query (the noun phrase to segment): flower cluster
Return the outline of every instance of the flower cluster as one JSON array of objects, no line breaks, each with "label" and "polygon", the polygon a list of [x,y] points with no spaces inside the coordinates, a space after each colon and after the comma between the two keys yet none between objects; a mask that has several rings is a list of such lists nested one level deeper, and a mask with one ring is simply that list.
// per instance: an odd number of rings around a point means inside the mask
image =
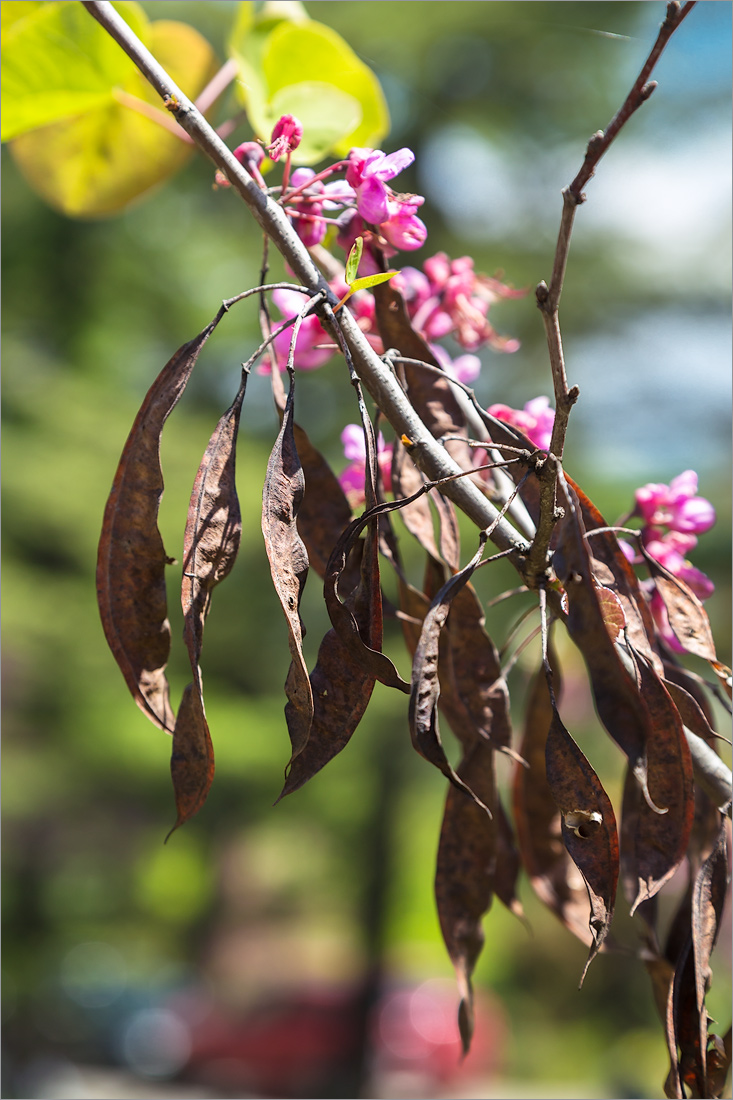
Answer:
[{"label": "flower cluster", "polygon": [[[555,412],[550,406],[548,396],[539,396],[528,401],[521,411],[502,404],[493,404],[486,410],[493,417],[517,428],[540,450],[549,450],[554,422]],[[473,453],[474,466],[480,467],[490,462],[487,450],[479,446]],[[479,475],[489,482],[492,476],[484,469]]]},{"label": "flower cluster", "polygon": [[[393,256],[397,250],[415,250],[424,244],[428,230],[416,213],[424,202],[422,195],[396,193],[389,184],[416,159],[408,147],[389,153],[369,148],[353,148],[346,159],[335,163],[319,172],[305,166],[290,172],[290,157],[302,141],[303,127],[295,116],[285,115],[275,124],[269,144],[263,149],[262,143],[251,141],[240,144],[233,154],[262,189],[267,189],[260,168],[266,153],[273,162],[286,158],[279,198],[303,243],[311,249],[322,242],[331,224],[337,229],[336,242],[348,256],[358,236],[364,241],[359,276],[373,275],[380,271],[372,246],[376,246],[384,256]],[[394,286],[402,292],[414,327],[425,336],[437,361],[447,373],[466,385],[476,380],[482,363],[473,352],[487,342],[495,351],[512,352],[520,347],[517,340],[499,336],[488,320],[489,306],[499,298],[524,296],[525,291],[512,289],[498,279],[476,274],[469,256],[453,260],[441,252],[426,260],[422,271],[407,266],[394,278]],[[301,325],[296,346],[295,365],[301,369],[315,369],[329,360],[334,347],[315,316],[309,316]],[[385,351],[375,325],[375,304],[372,295],[365,291],[349,294],[348,307],[377,353]],[[297,293],[276,291],[273,302],[286,320],[298,314],[303,304]],[[273,342],[280,370],[285,370],[291,335],[286,330]],[[451,334],[467,352],[453,359],[435,340]],[[527,415],[517,412],[519,426],[526,430],[534,425],[532,410]],[[337,280],[329,284],[341,300],[350,289]],[[230,182],[218,171],[215,180],[217,186],[228,187]],[[513,414],[504,406],[498,416]],[[336,173],[343,173],[344,178],[332,179]]]},{"label": "flower cluster", "polygon": [[[365,503],[365,481],[366,453],[363,430],[360,425],[350,424],[340,433],[345,456],[351,463],[339,474],[339,481],[353,510]],[[377,440],[377,457],[384,490],[391,493],[391,469],[393,446],[386,443],[380,431]]]},{"label": "flower cluster", "polygon": [[467,350],[474,351],[486,343],[496,351],[513,352],[520,348],[517,340],[499,336],[489,321],[487,315],[491,304],[501,298],[516,298],[524,296],[526,291],[512,289],[497,279],[478,274],[474,270],[473,261],[469,256],[452,260],[442,251],[425,261],[422,271],[406,266],[395,279],[395,285],[403,295],[413,324],[430,341],[451,335]]},{"label": "flower cluster", "polygon": [[493,404],[487,409],[488,413],[496,418],[517,428],[540,450],[549,450],[554,423],[555,415],[554,409],[550,408],[550,399],[546,396],[538,396],[525,404],[523,410],[516,410],[502,404]]},{"label": "flower cluster", "polygon": [[[708,500],[697,495],[698,477],[694,470],[686,470],[668,484],[650,483],[638,489],[635,494],[636,505],[633,513],[645,522],[640,536],[646,552],[674,575],[686,583],[700,600],[706,600],[714,591],[714,584],[705,574],[690,563],[686,555],[697,545],[697,536],[711,528],[716,520],[715,510]],[[650,603],[655,622],[665,642],[677,652],[686,652],[671,629],[663,600],[651,582],[644,582],[650,593]],[[632,547],[622,542],[623,551],[632,562],[636,560]]]},{"label": "flower cluster", "polygon": [[[301,324],[295,347],[294,364],[297,369],[312,370],[324,365],[333,355],[336,349],[332,339],[323,328],[317,316],[311,312]],[[382,341],[373,330],[375,326],[375,304],[373,296],[367,292],[363,291],[350,296],[348,306],[356,321],[372,345],[380,355],[383,351]],[[279,289],[272,292],[272,300],[284,320],[290,320],[298,315],[307,302],[303,294],[286,289]],[[273,343],[278,365],[281,372],[286,370],[292,335],[292,329],[285,329],[274,338]],[[329,285],[336,297],[342,298],[349,288],[341,279],[331,280]],[[269,374],[271,368],[262,364],[258,369],[258,373]]]},{"label": "flower cluster", "polygon": [[[283,200],[297,231],[307,246],[311,247],[323,240],[329,224],[333,222],[339,227],[338,243],[348,253],[357,236],[363,236],[367,245],[374,241],[385,254],[393,255],[396,250],[414,250],[421,247],[427,236],[427,229],[416,213],[425,200],[422,196],[411,194],[397,194],[387,184],[414,161],[414,154],[407,147],[390,154],[368,148],[353,148],[346,160],[332,165],[318,174],[311,169],[299,169],[292,174],[292,190],[283,192]],[[376,266],[367,246],[362,274],[374,273]],[[345,180],[324,183],[325,178],[340,170],[345,170]],[[340,211],[339,218],[330,217],[324,212]]]}]

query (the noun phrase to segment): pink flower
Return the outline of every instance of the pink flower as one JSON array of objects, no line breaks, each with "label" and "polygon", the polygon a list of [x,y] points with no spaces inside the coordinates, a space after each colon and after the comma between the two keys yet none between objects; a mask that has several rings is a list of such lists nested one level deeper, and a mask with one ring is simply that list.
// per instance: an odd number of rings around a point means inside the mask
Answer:
[{"label": "pink flower", "polygon": [[665,534],[654,528],[646,528],[642,536],[645,548],[649,554],[671,573],[684,581],[701,600],[707,599],[714,591],[714,584],[704,573],[695,567],[683,556],[697,544],[695,536],[682,534],[672,531]]},{"label": "pink flower", "polygon": [[497,280],[475,274],[471,257],[464,257],[451,261],[445,253],[439,253],[425,261],[423,267],[427,282],[427,293],[423,290],[408,307],[414,326],[430,340],[438,339],[451,332],[466,349],[473,351],[486,342],[497,351],[512,352],[519,348],[519,341],[499,336],[487,318],[490,305],[500,297],[522,297],[526,291],[516,291]]},{"label": "pink flower", "polygon": [[[686,470],[668,484],[650,483],[635,491],[636,513],[645,520],[641,535],[644,550],[670,573],[684,582],[701,601],[707,599],[714,591],[714,584],[705,574],[690,563],[685,555],[697,545],[697,534],[708,530],[715,521],[715,512],[710,502],[696,495],[698,484],[697,474],[691,470]],[[642,582],[644,589],[651,592],[650,607],[660,637],[676,652],[685,652],[685,648],[674,635],[662,597],[651,580]]]},{"label": "pink flower", "polygon": [[549,398],[545,396],[540,396],[526,403],[523,410],[516,410],[501,404],[495,404],[489,407],[487,411],[491,415],[504,422],[512,425],[522,431],[533,444],[541,450],[548,450],[550,445],[555,414],[549,403]]},{"label": "pink flower", "polygon": [[[259,143],[251,141],[241,144],[233,150],[233,155],[256,181],[262,188],[266,187],[265,182],[258,168],[264,159],[264,151]],[[222,171],[217,169],[215,176],[215,182],[217,186],[226,188],[231,186],[229,181]]]},{"label": "pink flower", "polygon": [[388,199],[392,197],[392,190],[386,186],[386,182],[394,178],[414,161],[414,155],[410,149],[404,148],[387,155],[383,151],[366,148],[353,148],[349,154],[346,181],[355,191],[358,211],[365,221],[377,226],[389,218]]},{"label": "pink flower", "polygon": [[677,532],[699,534],[709,529],[715,523],[716,515],[713,506],[704,498],[697,496],[698,478],[694,470],[687,470],[671,481],[669,485],[650,483],[637,490],[635,495],[637,512],[647,525],[666,526]]},{"label": "pink flower", "polygon": [[[342,431],[341,436],[345,457],[350,460],[350,464],[339,476],[339,481],[353,510],[365,503],[365,479],[366,453],[363,430],[360,425],[350,424]],[[391,492],[391,467],[393,448],[392,444],[386,444],[380,431],[377,440],[377,450],[378,462],[385,491]]]},{"label": "pink flower", "polygon": [[[324,189],[321,181],[317,181],[309,187],[305,185],[315,176],[314,170],[309,168],[298,168],[292,173],[291,184],[293,188],[300,190],[300,194],[293,200],[290,212],[294,228],[306,247],[313,247],[321,242],[325,235],[327,226],[322,216],[323,202],[318,200]],[[292,217],[294,209],[297,213]]]},{"label": "pink flower", "polygon": [[388,204],[389,217],[379,225],[380,234],[396,249],[408,251],[418,249],[424,244],[427,237],[427,228],[415,212],[420,207],[418,203],[403,203],[391,200]]},{"label": "pink flower", "polygon": [[474,381],[479,375],[481,368],[481,361],[478,356],[471,354],[462,355],[453,360],[446,350],[440,345],[432,344],[430,349],[440,365],[448,375],[467,385]]},{"label": "pink flower", "polygon": [[285,196],[286,205],[295,229],[306,247],[313,247],[321,242],[325,236],[327,228],[327,222],[323,214],[324,210],[338,210],[345,204],[354,200],[354,190],[343,181],[334,181],[324,184],[316,175],[314,169],[302,167],[293,172],[290,181],[292,192],[287,192]]},{"label": "pink flower", "polygon": [[429,280],[423,272],[411,266],[403,266],[391,284],[398,290],[403,297],[411,317],[413,317],[418,310],[431,296],[431,292]]},{"label": "pink flower", "polygon": [[[308,370],[318,368],[330,359],[334,353],[332,343],[315,314],[309,314],[301,324],[295,348],[294,365],[296,369]],[[305,296],[294,291],[280,289],[273,291],[273,301],[285,320],[299,314],[305,305]],[[286,329],[273,339],[273,343],[280,371],[286,371],[293,329]],[[271,369],[263,363],[258,369],[258,373],[269,374]]]},{"label": "pink flower", "polygon": [[273,162],[278,161],[281,157],[294,151],[300,144],[303,134],[303,126],[294,115],[286,114],[279,119],[273,129],[270,143],[267,147],[268,155]]}]

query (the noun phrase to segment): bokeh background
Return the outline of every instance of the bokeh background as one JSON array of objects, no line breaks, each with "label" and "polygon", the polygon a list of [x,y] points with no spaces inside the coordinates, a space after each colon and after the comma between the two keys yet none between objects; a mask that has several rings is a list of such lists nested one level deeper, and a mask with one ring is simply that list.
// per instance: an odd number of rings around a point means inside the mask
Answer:
[{"label": "bokeh background", "polygon": [[[119,218],[98,222],[65,220],[33,196],[3,148],[3,925],[4,1097],[661,1097],[667,1056],[646,976],[632,955],[638,936],[621,903],[615,924],[628,953],[598,958],[577,992],[586,950],[521,887],[531,930],[494,903],[477,972],[479,1026],[474,1053],[460,1066],[453,1023],[457,1001],[431,894],[444,780],[411,751],[403,702],[380,686],[352,744],[305,788],[273,808],[289,753],[281,690],[289,659],[284,622],[271,589],[259,524],[262,480],[277,425],[267,379],[252,376],[243,413],[237,466],[245,530],[236,569],[214,599],[202,662],[218,773],[205,810],[162,846],[174,817],[168,766],[170,743],[138,713],[104,644],[95,604],[94,567],[101,515],[125,436],[149,383],[175,348],[207,324],[221,299],[257,283],[261,240],[246,211],[231,192],[212,191],[212,169],[202,158]],[[561,313],[569,380],[582,390],[571,424],[566,466],[611,521],[630,509],[634,487],[694,468],[720,519],[692,556],[718,587],[708,607],[724,661],[730,654],[730,390],[731,4],[700,2],[674,37],[654,74],[660,86],[601,164],[577,217]],[[393,119],[385,150],[411,146],[417,163],[397,182],[426,196],[427,247],[405,261],[418,263],[438,250],[474,256],[477,268],[528,289],[550,274],[563,187],[577,173],[589,135],[606,125],[633,82],[664,16],[664,3],[397,2],[308,3],[308,14],[335,27],[380,76]],[[162,531],[169,554],[179,554],[191,482],[214,423],[232,398],[241,363],[257,343],[256,313],[240,305],[212,338],[164,434]],[[531,293],[493,307],[495,326],[523,343],[512,357],[486,351],[478,396],[518,407],[551,388],[543,332]],[[335,361],[301,380],[298,419],[340,470],[339,432],[358,417],[342,365]],[[564,719],[598,769],[617,807],[623,766],[597,725],[579,663],[567,645]],[[222,56],[235,4],[218,3],[144,3],[149,16],[193,22]],[[722,934],[710,1007],[724,1030],[730,1014],[730,936]],[[303,601],[311,666],[326,623],[315,576]],[[538,653],[527,647],[510,676],[516,726]],[[486,626],[501,646],[526,603],[518,599],[490,609]],[[186,652],[176,644],[169,669],[174,699],[188,680]],[[476,581],[487,598],[514,583],[501,567]],[[393,622],[387,643],[404,676],[409,668]],[[169,601],[174,643],[182,628],[173,571]],[[677,881],[662,899],[667,914],[684,883]]]}]

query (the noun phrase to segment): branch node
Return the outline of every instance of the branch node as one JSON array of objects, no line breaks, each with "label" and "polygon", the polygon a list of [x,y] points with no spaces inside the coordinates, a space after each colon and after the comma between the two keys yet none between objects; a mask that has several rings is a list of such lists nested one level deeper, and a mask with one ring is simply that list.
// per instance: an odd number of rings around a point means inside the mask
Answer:
[{"label": "branch node", "polygon": [[592,156],[596,154],[605,141],[605,134],[603,130],[598,130],[593,134],[588,143],[586,151],[586,156]]},{"label": "branch node", "polygon": [[667,4],[666,15],[663,25],[663,27],[674,27],[675,24],[679,15],[680,5],[678,0],[672,0]]}]

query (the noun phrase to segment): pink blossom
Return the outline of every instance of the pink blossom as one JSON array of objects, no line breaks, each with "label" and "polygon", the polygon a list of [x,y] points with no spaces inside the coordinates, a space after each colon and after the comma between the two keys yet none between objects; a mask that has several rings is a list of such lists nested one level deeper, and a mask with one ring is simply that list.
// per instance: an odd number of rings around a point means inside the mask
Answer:
[{"label": "pink blossom", "polygon": [[394,278],[391,283],[403,297],[411,317],[415,314],[422,304],[431,297],[430,283],[427,277],[422,271],[410,266],[404,266]]},{"label": "pink blossom", "polygon": [[478,356],[471,354],[464,354],[452,360],[447,350],[440,345],[431,344],[430,349],[440,365],[447,374],[466,385],[470,384],[479,376],[481,368],[481,361]]},{"label": "pink blossom", "polygon": [[646,524],[656,526],[666,526],[677,532],[699,534],[709,529],[715,523],[716,515],[713,506],[704,498],[695,495],[697,490],[698,482],[697,474],[691,470],[687,470],[672,480],[669,485],[654,483],[650,483],[637,490],[635,495],[637,510]]},{"label": "pink blossom", "polygon": [[273,129],[270,143],[267,147],[268,155],[273,162],[278,161],[281,157],[294,151],[300,144],[303,134],[303,126],[294,115],[286,114],[279,119]]},{"label": "pink blossom", "polygon": [[451,261],[445,253],[438,253],[424,262],[423,268],[428,282],[428,293],[421,293],[418,299],[408,308],[414,325],[431,341],[452,332],[463,346],[472,352],[485,343],[500,351],[511,352],[518,350],[519,341],[499,336],[487,318],[490,305],[500,297],[521,297],[526,291],[516,291],[495,279],[475,274],[471,257],[462,257]]},{"label": "pink blossom", "polygon": [[325,236],[327,228],[327,222],[323,214],[324,210],[335,210],[354,199],[353,189],[343,181],[334,181],[324,184],[316,175],[314,169],[302,167],[292,173],[291,181],[292,192],[286,194],[286,204],[296,231],[306,247],[313,247],[321,242]]},{"label": "pink blossom", "polygon": [[[365,503],[365,483],[366,453],[363,430],[360,425],[350,424],[342,431],[341,436],[345,457],[350,460],[350,464],[339,476],[339,481],[353,510]],[[386,444],[380,431],[377,440],[377,450],[378,462],[385,491],[391,492],[391,467],[393,448],[392,444]]]},{"label": "pink blossom", "polygon": [[550,405],[549,398],[545,396],[540,396],[526,403],[523,410],[516,410],[502,404],[494,404],[487,409],[488,413],[496,418],[517,428],[524,433],[535,446],[542,450],[548,450],[550,445],[555,414]]},{"label": "pink blossom", "polygon": [[700,600],[706,600],[714,591],[714,584],[705,574],[694,566],[683,555],[696,545],[697,539],[693,536],[670,532],[664,535],[656,529],[650,528],[644,530],[642,538],[645,548],[649,554],[671,573],[685,582]]},{"label": "pink blossom", "polygon": [[386,182],[394,178],[414,161],[414,154],[410,149],[404,148],[390,154],[368,148],[353,148],[349,154],[346,181],[355,190],[358,212],[369,224],[378,225],[389,218],[388,200],[392,195],[391,189],[386,186]]},{"label": "pink blossom", "polygon": [[[294,365],[296,369],[308,370],[320,367],[334,355],[333,343],[323,329],[316,315],[310,313],[302,322],[298,335],[295,348]],[[304,307],[306,297],[294,291],[280,289],[272,292],[273,301],[285,320],[298,315]],[[273,344],[280,372],[286,370],[293,329],[286,329],[274,338]],[[271,369],[263,363],[258,369],[258,373],[269,374]]]},{"label": "pink blossom", "polygon": [[[251,141],[241,144],[233,150],[233,155],[256,181],[262,188],[266,187],[265,182],[258,168],[264,159],[264,151],[259,143]],[[217,186],[225,188],[231,186],[229,180],[221,170],[217,169],[215,176],[215,182]]]},{"label": "pink blossom", "polygon": [[[709,501],[697,496],[698,478],[694,470],[686,470],[668,484],[648,483],[635,492],[636,506],[635,513],[645,520],[641,535],[644,550],[670,573],[684,582],[701,601],[706,599],[714,592],[714,584],[705,574],[690,563],[686,556],[697,544],[697,534],[708,530],[715,521],[715,512]],[[685,653],[685,648],[674,635],[669,622],[668,613],[661,596],[651,580],[642,582],[645,591],[651,591],[650,606],[659,635],[672,650]]]},{"label": "pink blossom", "polygon": [[327,226],[322,216],[323,202],[317,201],[316,196],[320,197],[324,189],[321,181],[315,181],[310,187],[305,185],[315,176],[314,170],[309,168],[298,168],[292,173],[291,182],[292,186],[300,191],[300,195],[296,197],[292,205],[297,211],[297,215],[291,218],[297,233],[307,248],[313,247],[321,242],[325,235]]},{"label": "pink blossom", "polygon": [[427,228],[419,217],[415,213],[420,204],[389,201],[388,206],[389,217],[379,225],[380,234],[392,245],[399,250],[411,251],[422,247],[427,237]]}]

